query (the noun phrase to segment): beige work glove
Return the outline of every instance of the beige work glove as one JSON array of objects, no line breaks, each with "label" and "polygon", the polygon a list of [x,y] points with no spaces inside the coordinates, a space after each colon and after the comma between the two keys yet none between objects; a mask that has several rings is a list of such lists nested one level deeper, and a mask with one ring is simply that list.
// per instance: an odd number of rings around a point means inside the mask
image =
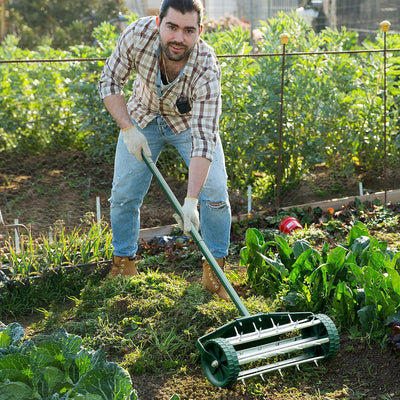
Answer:
[{"label": "beige work glove", "polygon": [[183,216],[183,222],[181,217],[177,214],[173,215],[178,224],[180,228],[184,233],[186,235],[190,236],[190,232],[192,228],[192,223],[195,230],[198,231],[200,227],[199,213],[197,207],[198,203],[198,199],[189,197],[186,197],[182,208]]},{"label": "beige work glove", "polygon": [[148,157],[151,157],[151,152],[146,138],[133,124],[133,126],[121,130],[123,136],[124,142],[130,154],[134,155],[139,161],[143,161],[142,153]]}]

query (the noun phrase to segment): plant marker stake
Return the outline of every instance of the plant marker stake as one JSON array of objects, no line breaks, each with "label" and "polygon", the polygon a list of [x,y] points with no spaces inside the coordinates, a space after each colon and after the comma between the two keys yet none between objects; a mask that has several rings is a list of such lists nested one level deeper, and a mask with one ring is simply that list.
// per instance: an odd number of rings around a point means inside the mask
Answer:
[{"label": "plant marker stake", "polygon": [[[19,253],[20,251],[20,240],[17,226],[15,229],[15,247],[16,253]],[[15,225],[19,225],[19,223],[18,219],[15,219],[14,222]]]},{"label": "plant marker stake", "polygon": [[100,201],[100,197],[96,197],[96,206],[97,218],[97,222],[99,223],[101,219],[101,214]]},{"label": "plant marker stake", "polygon": [[53,231],[52,227],[49,227],[49,243],[50,245],[53,244],[54,239],[53,236]]},{"label": "plant marker stake", "polygon": [[248,185],[248,208],[247,213],[249,218],[251,214],[251,213],[252,203],[251,205],[252,200],[251,198],[252,194],[252,190],[251,185]]},{"label": "plant marker stake", "polygon": [[0,224],[3,225],[5,224],[3,218],[1,210],[0,211]]},{"label": "plant marker stake", "polygon": [[383,108],[384,123],[383,121],[384,145],[384,200],[385,206],[387,203],[387,129],[386,125],[387,121],[387,33],[389,30],[391,23],[386,20],[381,22],[381,27],[383,32],[384,38],[384,80],[383,97],[384,101]]},{"label": "plant marker stake", "polygon": [[99,226],[99,234],[101,231],[101,223],[100,225],[101,219],[101,213],[100,198],[98,195],[96,198],[96,208],[97,218],[97,222]]},{"label": "plant marker stake", "polygon": [[363,186],[362,182],[359,182],[359,195],[362,196],[363,196]]},{"label": "plant marker stake", "polygon": [[286,46],[288,43],[290,36],[288,33],[282,33],[280,36],[282,46],[283,44],[282,58],[282,62],[281,85],[281,91],[280,112],[279,135],[278,159],[277,182],[276,210],[279,210],[280,206],[280,186],[281,182],[282,154],[282,138],[283,112],[284,90],[285,66],[285,62]]}]

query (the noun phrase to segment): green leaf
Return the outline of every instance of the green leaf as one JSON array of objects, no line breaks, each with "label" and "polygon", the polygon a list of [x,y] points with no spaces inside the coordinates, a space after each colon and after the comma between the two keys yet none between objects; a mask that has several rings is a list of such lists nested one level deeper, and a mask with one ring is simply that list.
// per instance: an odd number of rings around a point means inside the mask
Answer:
[{"label": "green leaf", "polygon": [[363,332],[369,332],[371,329],[375,320],[376,316],[376,310],[374,306],[372,305],[368,305],[363,307],[359,310],[357,312],[361,326]]},{"label": "green leaf", "polygon": [[16,353],[11,353],[13,354],[8,354],[0,358],[0,370],[7,369],[12,369],[20,371],[24,371],[32,369],[31,368],[31,357],[28,355]]},{"label": "green leaf", "polygon": [[22,400],[22,399],[26,400],[35,399],[32,388],[22,382],[13,382],[7,381],[0,384],[0,400]]},{"label": "green leaf", "polygon": [[0,332],[0,348],[4,348],[10,346],[12,340],[9,334],[5,332]]},{"label": "green leaf", "polygon": [[387,268],[386,270],[388,274],[390,282],[392,286],[393,291],[400,296],[400,276],[398,272],[398,271],[395,270],[390,268]]},{"label": "green leaf", "polygon": [[264,260],[266,263],[268,265],[273,268],[275,272],[278,272],[282,279],[286,274],[286,268],[284,264],[278,260],[277,259],[273,259],[264,255],[260,254],[260,255]]},{"label": "green leaf", "polygon": [[343,265],[346,259],[347,250],[345,248],[338,246],[333,249],[328,253],[327,258],[327,264],[331,264],[335,266],[335,268],[341,268]]},{"label": "green leaf", "polygon": [[[52,366],[47,366],[39,371],[36,375],[36,379],[38,380],[38,390],[41,395],[45,398],[65,387],[66,376],[64,372],[57,368]],[[59,388],[56,391],[55,388]]]},{"label": "green leaf", "polygon": [[307,241],[303,239],[302,239],[295,242],[292,249],[293,251],[294,257],[297,258],[304,252],[307,250],[312,249],[312,248],[311,244]]},{"label": "green leaf", "polygon": [[293,251],[289,244],[283,237],[279,236],[275,236],[275,240],[277,244],[277,250],[280,258],[283,264],[287,267],[289,267],[292,262],[291,260],[291,256],[293,252]]},{"label": "green leaf", "polygon": [[351,246],[351,250],[355,256],[357,260],[357,261],[361,261],[361,257],[362,253],[366,251],[369,247],[371,242],[369,236],[364,236],[364,235],[358,237],[354,239],[352,244]]},{"label": "green leaf", "polygon": [[25,332],[21,325],[17,323],[11,323],[4,328],[0,328],[0,348],[4,348],[9,346],[18,344],[24,336]]},{"label": "green leaf", "polygon": [[367,228],[363,223],[359,222],[358,222],[350,229],[348,237],[348,246],[352,246],[355,240],[362,236],[369,236],[369,233]]},{"label": "green leaf", "polygon": [[70,399],[78,399],[80,395],[95,395],[104,400],[113,399],[118,400],[122,400],[130,398],[134,399],[136,395],[134,391],[132,391],[132,386],[129,374],[115,363],[109,363],[101,369],[95,369],[88,372],[79,380],[74,389],[72,389],[68,397]]}]

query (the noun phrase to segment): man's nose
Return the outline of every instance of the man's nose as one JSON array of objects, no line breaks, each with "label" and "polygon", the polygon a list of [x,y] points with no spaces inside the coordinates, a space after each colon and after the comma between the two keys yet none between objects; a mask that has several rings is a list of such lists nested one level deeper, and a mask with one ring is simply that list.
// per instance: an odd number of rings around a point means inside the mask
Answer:
[{"label": "man's nose", "polygon": [[175,36],[174,38],[176,42],[181,42],[181,44],[184,40],[183,30],[179,30],[179,29],[175,31]]}]

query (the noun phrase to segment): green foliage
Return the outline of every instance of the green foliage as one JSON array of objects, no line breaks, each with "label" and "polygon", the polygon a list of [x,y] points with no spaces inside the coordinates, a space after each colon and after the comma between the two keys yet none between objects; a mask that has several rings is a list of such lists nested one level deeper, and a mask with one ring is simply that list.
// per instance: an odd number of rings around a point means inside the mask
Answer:
[{"label": "green foliage", "polygon": [[105,355],[102,350],[94,351],[82,347],[82,338],[67,334],[65,330],[61,329],[51,335],[38,336],[32,341],[26,341],[20,344],[24,334],[22,327],[15,323],[0,329],[0,335],[7,337],[9,341],[0,340],[0,399],[73,399],[84,398],[88,399],[121,400],[137,400],[136,391],[132,389],[132,383],[127,372],[115,363],[107,362]]},{"label": "green foliage", "polygon": [[[302,51],[310,55],[288,55],[285,59],[284,95],[282,129],[282,191],[293,185],[316,164],[323,163],[336,173],[348,176],[359,166],[377,171],[382,170],[383,147],[383,53],[367,51],[382,49],[383,43],[382,32],[374,39],[357,46],[355,32],[326,29],[317,35],[301,20],[282,14],[263,23],[261,40],[257,43],[257,52],[271,55],[251,58],[247,31],[239,25],[227,31],[217,29],[204,34],[205,38],[219,56],[223,74],[222,88],[223,108],[220,124],[221,136],[224,145],[229,183],[232,189],[245,190],[250,183],[254,188],[253,197],[274,197],[278,167],[282,57],[272,54],[281,52],[280,35],[284,30],[290,34],[287,53]],[[91,157],[105,159],[112,163],[118,128],[98,97],[97,85],[104,62],[73,62],[50,63],[0,64],[0,145],[2,149],[27,153],[38,153],[74,148],[88,153]],[[117,41],[118,33],[110,23],[101,23],[93,30],[96,46],[75,45],[66,50],[56,50],[45,44],[34,51],[21,49],[16,38],[9,35],[0,48],[0,58],[5,59],[38,59],[103,58],[109,56]],[[387,156],[388,166],[396,165],[400,142],[398,133],[399,75],[399,57],[389,51],[387,73]],[[181,177],[187,173],[186,168],[173,149],[167,149],[161,159],[163,170]],[[400,48],[400,41],[398,35],[388,35],[388,48]],[[325,54],[326,51],[343,51],[360,50],[357,54]],[[127,97],[132,87],[130,81],[125,89]],[[230,54],[244,57],[222,57]],[[131,15],[129,23],[138,17]]]},{"label": "green foliage", "polygon": [[92,32],[94,28],[104,21],[109,21],[118,17],[122,11],[124,14],[128,9],[119,6],[119,2],[111,0],[54,0],[50,1],[44,0],[13,0],[9,6],[8,13],[8,23],[16,31],[19,38],[21,47],[31,49],[41,45],[45,45],[50,43],[52,47],[66,49],[73,44],[83,44],[90,45],[93,40]]},{"label": "green foliage", "polygon": [[54,234],[54,238],[50,239],[43,235],[40,238],[34,239],[29,235],[26,241],[23,238],[23,245],[18,253],[12,243],[8,243],[8,252],[4,257],[3,262],[9,266],[11,274],[9,276],[13,278],[17,277],[24,278],[34,274],[40,274],[45,272],[50,269],[63,266],[85,264],[111,259],[112,250],[111,241],[112,235],[107,225],[90,221],[90,227],[85,227],[84,225],[74,228],[72,232],[67,233],[64,226],[57,226]]},{"label": "green foliage", "polygon": [[102,262],[110,259],[112,254],[111,239],[112,235],[107,226],[91,222],[90,227],[81,226],[68,233],[62,225],[54,232],[52,240],[44,236],[34,239],[29,235],[26,241],[22,235],[22,243],[20,252],[17,252],[12,243],[8,243],[8,249],[7,254],[3,256],[2,262],[3,270],[8,272],[0,282],[1,307],[0,314],[4,315],[11,314],[16,315],[46,306],[55,301],[65,301],[71,296],[77,295],[84,286],[89,274],[96,283],[103,276]]},{"label": "green foliage", "polygon": [[[382,53],[345,54],[318,54],[307,56],[287,56],[285,62],[284,96],[282,130],[283,139],[282,172],[282,188],[287,187],[295,182],[315,164],[323,163],[343,174],[352,174],[356,166],[361,165],[380,170],[383,153],[382,67],[383,63]],[[274,189],[277,177],[282,60],[279,56],[252,58],[222,58],[223,78],[223,113],[221,123],[222,139],[225,147],[229,180],[232,187],[245,189],[248,184],[256,185],[255,196],[270,196]],[[323,53],[327,51],[345,51],[357,49],[355,32],[324,30],[318,36],[301,20],[283,14],[263,24],[262,37],[257,47],[258,52],[270,54],[281,52],[280,35],[284,31],[290,34],[287,52]],[[390,163],[396,163],[395,153],[398,145],[396,122],[399,108],[395,106],[398,96],[397,80],[398,72],[398,59],[391,54],[388,71],[388,91],[387,95],[389,115],[388,124],[388,158]],[[223,32],[206,36],[210,43],[215,47],[218,54],[244,54],[248,52],[245,33],[238,28],[230,32]],[[360,49],[382,48],[382,37],[378,35],[377,42],[365,42]],[[391,35],[388,46],[399,47],[399,41],[396,35]]]},{"label": "green foliage", "polygon": [[399,259],[400,253],[390,250],[386,242],[380,242],[370,235],[366,226],[359,221],[350,229],[346,245],[339,245],[330,251],[326,242],[320,252],[316,250],[305,239],[297,240],[292,246],[284,236],[275,236],[274,240],[264,242],[263,236],[254,227],[246,232],[246,245],[241,251],[241,264],[248,266],[248,283],[260,293],[270,296],[284,295],[283,299],[287,306],[322,313],[333,313],[338,324],[347,329],[353,329],[357,325],[363,333],[380,334],[383,325],[399,315],[400,291]]}]

